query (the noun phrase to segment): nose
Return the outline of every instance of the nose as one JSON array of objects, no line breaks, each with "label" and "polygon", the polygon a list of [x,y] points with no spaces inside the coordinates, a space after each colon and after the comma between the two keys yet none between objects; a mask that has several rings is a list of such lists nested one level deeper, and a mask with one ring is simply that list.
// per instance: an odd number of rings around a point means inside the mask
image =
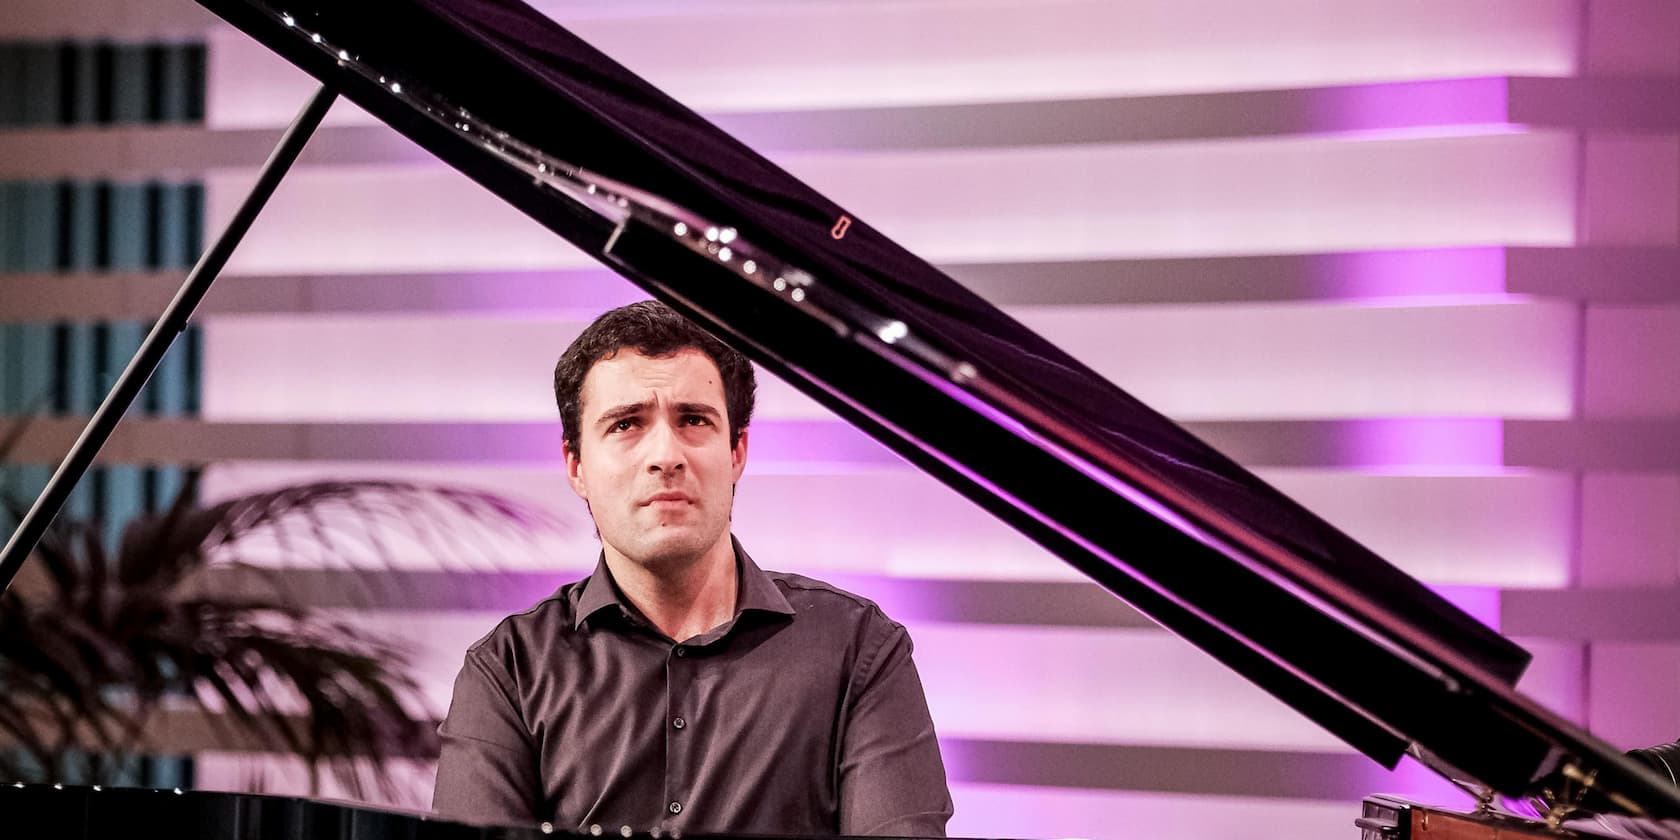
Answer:
[{"label": "nose", "polygon": [[646,455],[647,470],[651,473],[675,473],[685,469],[686,456],[676,431],[669,423],[658,423],[648,433],[644,439],[648,448]]}]

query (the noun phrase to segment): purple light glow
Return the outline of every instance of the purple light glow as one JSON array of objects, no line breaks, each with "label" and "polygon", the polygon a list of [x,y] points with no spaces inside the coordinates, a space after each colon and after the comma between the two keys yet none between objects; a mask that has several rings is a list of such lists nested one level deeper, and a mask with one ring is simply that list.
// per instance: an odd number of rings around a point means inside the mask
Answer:
[{"label": "purple light glow", "polygon": [[1501,612],[1500,607],[1500,591],[1497,587],[1453,585],[1429,585],[1433,592],[1469,615],[1485,626],[1496,631],[1500,629]]},{"label": "purple light glow", "polygon": [[1310,125],[1317,131],[1329,132],[1368,131],[1446,126],[1495,126],[1506,123],[1509,115],[1507,82],[1503,77],[1420,81],[1402,84],[1349,86],[1324,90],[1306,102]]},{"label": "purple light glow", "polygon": [[1504,466],[1504,444],[1503,421],[1497,418],[1420,417],[1364,420],[1337,425],[1331,445],[1334,463],[1374,467],[1477,469],[1497,469]]},{"label": "purple light glow", "polygon": [[1507,291],[1505,249],[1497,247],[1467,247],[1344,253],[1329,255],[1314,263],[1316,269],[1308,279],[1318,296],[1341,299],[1382,298],[1424,295],[1494,295]]}]

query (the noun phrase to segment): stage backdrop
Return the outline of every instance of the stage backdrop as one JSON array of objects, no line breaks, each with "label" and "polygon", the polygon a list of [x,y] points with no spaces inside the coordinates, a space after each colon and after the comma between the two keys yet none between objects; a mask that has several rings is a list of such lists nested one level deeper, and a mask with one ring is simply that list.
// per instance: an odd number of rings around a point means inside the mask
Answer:
[{"label": "stage backdrop", "polygon": [[[1624,749],[1680,735],[1680,235],[1680,5],[1668,0],[1124,0],[836,0],[773,2],[542,2],[579,34],[932,261],[1535,653],[1524,689]],[[642,294],[351,107],[340,105],[242,246],[151,410],[191,417],[123,444],[119,458],[152,468],[205,465],[206,498],[319,477],[412,476],[497,489],[551,509],[566,522],[560,535],[443,560],[400,557],[380,574],[409,595],[355,617],[407,639],[438,715],[465,647],[499,620],[589,570],[597,551],[583,507],[565,488],[549,380],[554,358],[592,316]],[[1351,837],[1359,795],[1380,790],[1464,802],[1414,764],[1390,775],[1097,590],[1044,552],[767,376],[734,528],[762,565],[825,577],[875,599],[910,628],[952,778],[956,835],[1205,838],[1246,836],[1267,825],[1307,838]],[[8,74],[0,149],[7,213],[0,293],[5,411],[27,412],[40,392],[67,419],[88,410],[91,355],[126,348],[133,323],[154,315],[200,237],[218,231],[253,181],[255,167],[312,88],[308,78],[183,0],[12,0],[0,22],[5,55],[140,43],[178,45],[187,90],[167,125],[25,125],[50,96]],[[113,243],[177,221],[139,263],[95,244],[47,253],[25,234],[44,214],[76,226],[85,206],[129,207],[93,227]],[[297,769],[254,755],[207,751],[192,763],[200,787],[302,789]],[[26,439],[15,460],[45,465],[58,456],[42,435]],[[166,493],[177,473],[154,470],[128,508]],[[412,762],[407,802],[429,801],[430,766]],[[81,90],[50,93],[60,116],[88,106]],[[98,283],[59,272],[105,270]]]}]

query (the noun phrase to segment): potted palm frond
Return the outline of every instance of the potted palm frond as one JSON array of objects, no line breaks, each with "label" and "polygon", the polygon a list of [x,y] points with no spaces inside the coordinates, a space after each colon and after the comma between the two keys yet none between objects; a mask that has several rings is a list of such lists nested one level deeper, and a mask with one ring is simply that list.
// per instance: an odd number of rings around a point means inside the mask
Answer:
[{"label": "potted palm frond", "polygon": [[[393,481],[329,481],[282,488],[198,507],[191,480],[168,511],[131,522],[117,546],[103,544],[97,524],[60,517],[0,603],[0,779],[112,783],[129,756],[157,749],[157,731],[182,714],[197,716],[227,743],[300,757],[309,768],[312,794],[324,769],[357,799],[370,783],[387,799],[396,798],[383,758],[435,754],[435,733],[401,646],[294,601],[278,568],[240,559],[249,546],[283,563],[288,554],[381,556],[393,550],[447,554],[480,537],[530,533],[553,526],[545,515],[487,492]],[[15,524],[21,511],[16,500],[7,500]]]}]

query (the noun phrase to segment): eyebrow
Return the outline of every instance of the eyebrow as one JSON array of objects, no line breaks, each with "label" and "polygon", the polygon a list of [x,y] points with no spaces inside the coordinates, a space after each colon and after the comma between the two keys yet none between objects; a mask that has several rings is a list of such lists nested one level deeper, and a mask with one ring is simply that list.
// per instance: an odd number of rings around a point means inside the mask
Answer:
[{"label": "eyebrow", "polygon": [[[626,418],[634,417],[646,413],[652,409],[652,401],[641,402],[618,405],[603,412],[596,420],[597,425],[610,424]],[[721,419],[721,411],[706,403],[694,402],[680,402],[671,406],[674,412],[680,414],[698,414],[714,419]]]},{"label": "eyebrow", "polygon": [[715,419],[721,419],[721,413],[714,407],[706,403],[692,402],[680,402],[673,405],[674,411],[679,414],[694,414],[703,415]]}]

